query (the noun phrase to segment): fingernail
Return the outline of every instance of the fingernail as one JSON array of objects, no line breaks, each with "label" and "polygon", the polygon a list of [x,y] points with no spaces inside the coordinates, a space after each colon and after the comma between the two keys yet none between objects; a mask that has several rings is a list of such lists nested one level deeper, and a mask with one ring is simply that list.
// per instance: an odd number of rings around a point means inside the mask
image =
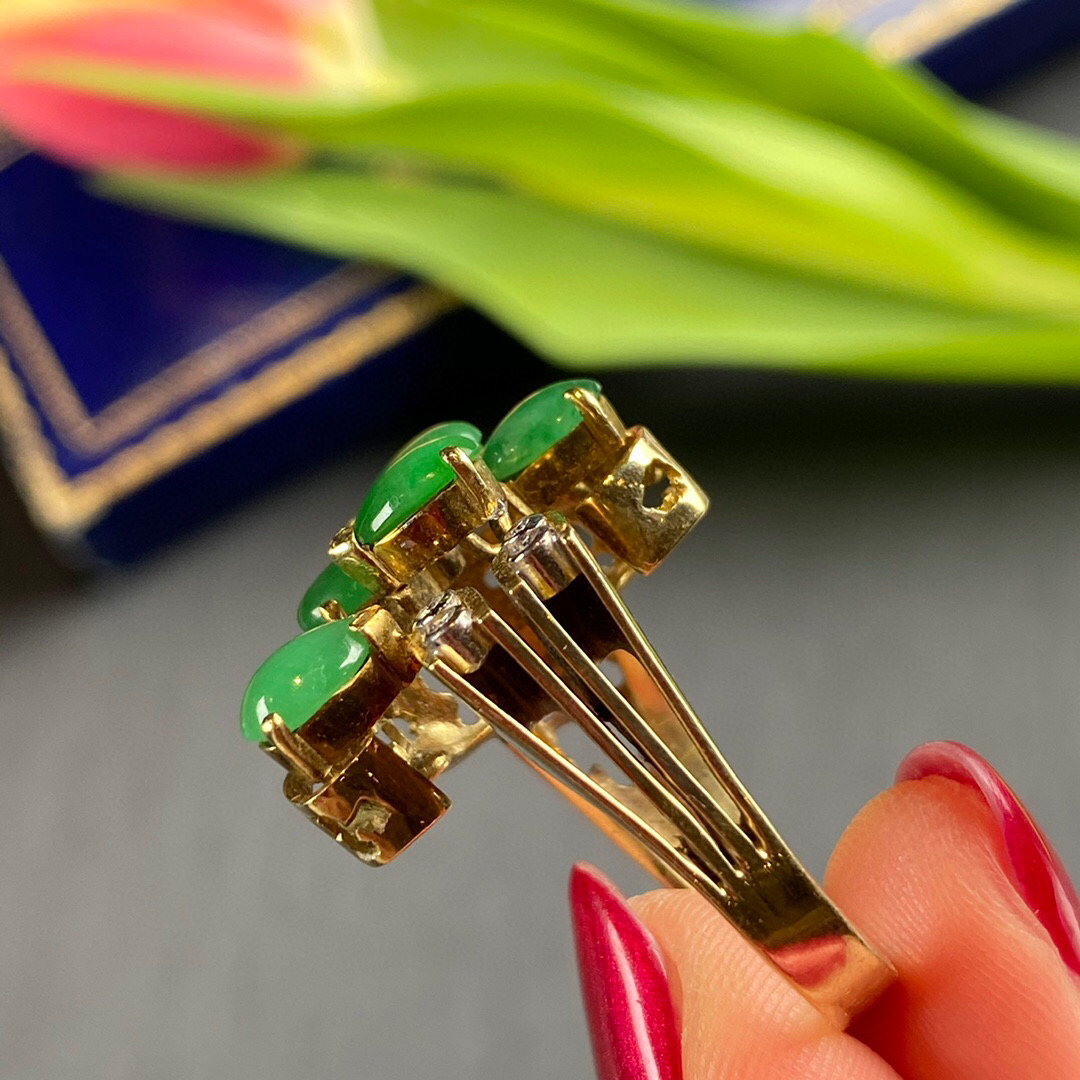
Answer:
[{"label": "fingernail", "polygon": [[580,863],[571,870],[570,899],[581,984],[598,1080],[682,1080],[680,1038],[667,975],[656,943],[613,886],[595,869]]},{"label": "fingernail", "polygon": [[1080,902],[1075,889],[1059,857],[1026,808],[995,768],[973,750],[958,742],[942,741],[920,745],[904,759],[897,772],[897,781],[939,776],[953,780],[977,791],[993,813],[1002,835],[1006,857],[1006,871],[1020,895],[1038,918],[1051,937],[1066,964],[1074,972],[1080,975]]}]

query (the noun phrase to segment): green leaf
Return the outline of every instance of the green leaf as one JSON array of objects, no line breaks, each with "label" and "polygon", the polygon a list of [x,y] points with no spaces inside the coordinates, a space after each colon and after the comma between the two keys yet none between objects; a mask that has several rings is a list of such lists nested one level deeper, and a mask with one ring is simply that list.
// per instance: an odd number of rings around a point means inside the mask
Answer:
[{"label": "green leaf", "polygon": [[[883,64],[842,38],[802,28],[764,25],[728,11],[695,3],[640,0],[549,0],[540,6],[532,0],[384,0],[381,18],[390,25],[411,20],[413,8],[441,24],[441,36],[425,39],[426,56],[442,57],[455,48],[454,34],[467,25],[474,36],[487,26],[489,40],[532,40],[555,55],[571,46],[581,71],[595,71],[603,58],[620,58],[615,77],[630,85],[661,88],[671,93],[741,95],[840,127],[896,150],[972,192],[1002,213],[1037,228],[1080,238],[1080,146],[1074,140],[1053,136],[970,105],[915,67]],[[1054,155],[1063,168],[1044,170],[1039,160],[1043,153]],[[650,65],[634,63],[642,52],[653,58]],[[656,81],[662,60],[663,82]]]},{"label": "green leaf", "polygon": [[[1080,254],[1042,242],[900,155],[834,127],[742,99],[686,99],[631,89],[508,85],[471,87],[415,95],[386,104],[369,97],[361,103],[294,102],[272,114],[275,130],[287,132],[318,149],[368,156],[395,152],[419,167],[475,171],[539,197],[718,250],[915,295],[1005,311],[1080,314]],[[139,99],[169,101],[177,80],[170,78],[139,82]],[[116,89],[131,88],[114,72],[97,73]],[[85,80],[86,72],[68,70],[67,78]],[[192,91],[183,89],[190,108]]]},{"label": "green leaf", "polygon": [[[799,114],[822,120],[890,147],[961,185],[1000,210],[1032,226],[1080,238],[1080,144],[997,116],[962,99],[914,66],[883,64],[841,37],[800,28],[767,27],[732,14],[692,3],[643,0],[549,0],[544,6],[548,20],[557,11],[568,25],[579,24],[589,12],[607,18],[612,34],[639,32],[671,48],[682,48],[686,70],[696,72],[703,63],[720,73],[725,89],[735,84],[747,94]],[[498,11],[503,22],[513,10],[522,24],[528,24],[530,0],[477,0],[468,4],[471,18],[479,18],[481,9]],[[1052,155],[1062,168],[1043,169],[1043,155]],[[430,0],[451,8],[462,6],[453,0]]]},{"label": "green leaf", "polygon": [[766,27],[701,4],[639,0],[416,0],[374,0],[380,25],[388,45],[389,61],[370,83],[343,100],[340,92],[282,93],[116,66],[40,61],[20,71],[42,78],[272,126],[315,112],[329,119],[337,108],[347,113],[371,104],[454,87],[507,84],[645,87],[677,95],[745,97],[838,127],[896,150],[1028,226],[1080,239],[1080,149],[1075,142],[1004,120],[963,101],[920,72],[902,66],[886,67],[842,39],[810,31]]},{"label": "green leaf", "polygon": [[633,85],[665,90],[688,86],[704,91],[726,86],[723,75],[708,61],[695,61],[679,46],[621,26],[612,31],[604,20],[591,19],[587,5],[567,14],[556,5],[532,4],[524,11],[511,4],[456,3],[439,0],[374,0],[373,6],[392,67],[414,86],[435,90],[484,84],[521,83],[560,85],[589,83]]},{"label": "green leaf", "polygon": [[[981,363],[993,377],[1072,378],[1080,300],[1080,153],[1071,144],[1001,120],[956,99],[914,72],[884,68],[839,40],[803,31],[766,31],[700,6],[625,0],[375,0],[391,55],[384,71],[357,92],[270,93],[129,69],[68,64],[51,75],[70,84],[273,129],[352,167],[224,185],[207,181],[163,185],[129,179],[121,189],[189,213],[338,253],[381,256],[446,282],[555,357],[706,359],[720,354],[766,362],[859,365],[859,369],[962,375]],[[412,188],[361,174],[374,164],[417,179]],[[448,184],[446,174],[477,178],[490,189]]]},{"label": "green leaf", "polygon": [[109,194],[220,225],[249,230],[338,255],[378,258],[415,271],[446,286],[501,321],[546,356],[569,365],[593,367],[660,362],[703,363],[761,363],[854,373],[1062,381],[1080,379],[1080,327],[964,311],[793,275],[776,273],[506,192],[467,186],[410,184],[330,169],[226,182],[110,177],[106,185]]},{"label": "green leaf", "polygon": [[1080,255],[1031,235],[901,155],[836,128],[744,100],[692,100],[637,91],[561,90],[549,87],[506,86],[463,89],[328,117],[308,116],[287,127],[314,146],[340,153],[400,152],[445,168],[475,171],[537,196],[717,250],[917,295],[1006,310],[1080,314]]}]

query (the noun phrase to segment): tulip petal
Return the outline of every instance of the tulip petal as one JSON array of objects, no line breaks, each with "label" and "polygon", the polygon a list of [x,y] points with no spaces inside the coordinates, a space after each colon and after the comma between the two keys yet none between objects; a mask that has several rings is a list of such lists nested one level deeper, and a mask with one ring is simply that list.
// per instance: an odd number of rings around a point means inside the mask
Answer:
[{"label": "tulip petal", "polygon": [[133,11],[99,11],[74,19],[52,22],[0,36],[0,72],[38,60],[80,59],[143,66],[149,69],[217,77],[250,84],[287,85],[302,83],[305,75],[301,42],[285,33],[273,33],[253,23],[207,12],[161,9]]},{"label": "tulip petal", "polygon": [[[290,155],[280,139],[249,134],[216,121],[33,80],[34,64],[86,60],[225,79],[246,85],[291,86],[304,83],[303,49],[297,38],[221,14],[178,9],[102,10],[66,20],[56,20],[0,36],[0,123],[22,140],[67,163],[81,167],[170,170],[246,169],[277,162]],[[287,0],[262,0],[269,7],[284,7]],[[257,7],[255,0],[244,0],[244,6]]]},{"label": "tulip petal", "polygon": [[118,101],[101,96],[43,85],[25,84],[0,84],[0,119],[13,134],[59,160],[75,166],[118,169],[199,171],[245,169],[279,163],[293,156],[281,141],[257,137],[219,124],[159,108]]},{"label": "tulip petal", "polygon": [[299,25],[325,19],[336,10],[347,7],[353,0],[228,0],[227,5],[220,0],[200,0],[203,6],[220,11],[226,6],[231,17],[249,20],[268,27],[283,29],[294,28]]}]

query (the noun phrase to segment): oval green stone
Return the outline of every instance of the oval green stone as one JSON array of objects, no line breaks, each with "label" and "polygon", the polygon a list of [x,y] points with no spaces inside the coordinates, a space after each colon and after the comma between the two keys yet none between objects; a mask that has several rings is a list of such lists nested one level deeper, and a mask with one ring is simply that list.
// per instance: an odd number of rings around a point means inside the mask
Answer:
[{"label": "oval green stone", "polygon": [[302,630],[309,630],[326,622],[318,612],[328,601],[336,600],[347,614],[351,615],[367,605],[374,597],[374,591],[349,575],[335,563],[330,563],[318,576],[304,594],[297,612],[297,620]]},{"label": "oval green stone", "polygon": [[391,460],[392,464],[419,447],[434,443],[446,436],[454,438],[465,437],[479,441],[482,437],[480,431],[472,425],[456,421],[450,421],[433,425],[425,429],[411,439],[400,448]]},{"label": "oval green stone", "polygon": [[454,471],[441,459],[440,452],[450,446],[459,446],[472,456],[479,452],[482,434],[474,426],[461,422],[450,422],[430,428],[405,445],[376,479],[356,517],[354,531],[359,542],[369,545],[376,543],[422,508],[454,480]]},{"label": "oval green stone", "polygon": [[271,713],[278,713],[289,730],[296,730],[315,714],[331,697],[347,685],[360,670],[371,654],[371,646],[366,636],[343,619],[320,625],[290,640],[273,653],[257,670],[246,690],[241,708],[241,727],[244,737],[253,741],[266,741],[260,724]]},{"label": "oval green stone", "polygon": [[564,396],[567,390],[579,387],[598,395],[601,391],[600,383],[591,379],[577,379],[557,382],[535,392],[520,403],[499,423],[486,445],[483,457],[496,479],[502,482],[512,480],[580,424],[582,416],[575,404]]}]

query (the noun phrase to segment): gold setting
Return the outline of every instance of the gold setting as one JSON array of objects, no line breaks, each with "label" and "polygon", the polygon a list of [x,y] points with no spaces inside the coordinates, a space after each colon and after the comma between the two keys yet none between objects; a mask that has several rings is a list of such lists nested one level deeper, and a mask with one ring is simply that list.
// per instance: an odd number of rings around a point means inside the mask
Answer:
[{"label": "gold setting", "polygon": [[440,454],[455,472],[455,480],[423,508],[372,546],[362,544],[355,535],[352,521],[336,532],[329,549],[329,555],[346,573],[381,593],[391,593],[415,582],[418,576],[437,568],[443,562],[443,580],[448,580],[462,567],[447,557],[491,521],[509,528],[509,515],[503,490],[482,461],[475,461],[459,447],[449,447]]},{"label": "gold setting", "polygon": [[[639,426],[626,428],[607,399],[579,387],[566,393],[582,413],[583,422],[506,485],[509,501],[520,513],[554,509],[594,536],[603,551],[615,558],[614,576],[627,580],[635,573],[650,573],[704,515],[709,499],[647,429]],[[646,492],[651,488],[661,488],[656,506],[647,505]]]},{"label": "gold setting", "polygon": [[[895,974],[860,936],[802,867],[728,765],[621,598],[620,591],[635,575],[653,570],[706,512],[708,499],[646,428],[626,428],[605,398],[579,388],[567,392],[583,420],[510,482],[500,485],[482,462],[453,447],[441,452],[456,474],[452,483],[372,548],[357,542],[351,523],[337,533],[329,553],[347,573],[378,584],[378,600],[351,619],[373,644],[372,656],[351,682],[294,733],[272,714],[263,725],[268,751],[288,770],[285,795],[344,847],[372,866],[388,863],[439,818],[451,804],[434,782],[454,762],[496,734],[651,871],[669,884],[694,888],[719,910],[820,1009],[841,1024],[873,1000]],[[603,765],[573,759],[559,737],[570,724],[587,734]],[[434,690],[425,679],[441,682],[453,695]],[[458,714],[459,701],[476,719]]]}]

